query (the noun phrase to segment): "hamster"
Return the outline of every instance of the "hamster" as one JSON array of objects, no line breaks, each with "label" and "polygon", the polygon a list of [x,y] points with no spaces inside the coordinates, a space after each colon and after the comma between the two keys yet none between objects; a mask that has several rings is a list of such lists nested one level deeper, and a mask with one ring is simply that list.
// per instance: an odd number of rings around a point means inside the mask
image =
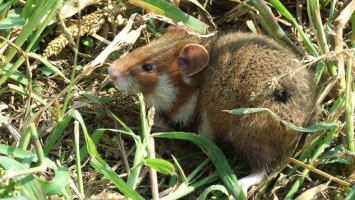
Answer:
[{"label": "hamster", "polygon": [[[209,38],[200,38],[188,34],[183,30],[175,28],[170,28],[161,38],[135,50],[122,59],[114,61],[108,70],[110,77],[119,88],[131,94],[143,93],[147,106],[154,106],[156,110],[156,115],[163,124],[176,131],[192,132],[203,135],[213,141],[229,141],[235,147],[235,154],[252,170],[250,175],[238,180],[245,194],[251,186],[260,183],[271,169],[273,164],[280,156],[286,150],[294,144],[301,133],[286,126],[272,116],[266,113],[259,113],[240,115],[234,115],[221,111],[242,108],[268,108],[284,120],[298,126],[305,126],[312,111],[315,101],[314,74],[307,70],[298,70],[301,65],[293,60],[297,57],[289,50],[267,37],[250,33],[238,33],[218,34]],[[294,75],[287,74],[274,83],[272,89],[262,87],[265,82],[287,71],[296,71]],[[251,96],[261,90],[258,95],[252,100]]]}]

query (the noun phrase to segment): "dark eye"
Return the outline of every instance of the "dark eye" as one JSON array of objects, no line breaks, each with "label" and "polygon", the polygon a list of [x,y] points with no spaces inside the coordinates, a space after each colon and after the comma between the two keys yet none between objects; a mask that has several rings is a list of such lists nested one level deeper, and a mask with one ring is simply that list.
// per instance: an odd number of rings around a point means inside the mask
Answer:
[{"label": "dark eye", "polygon": [[144,64],[143,66],[142,64],[142,69],[147,72],[149,72],[153,71],[153,66],[150,64]]}]

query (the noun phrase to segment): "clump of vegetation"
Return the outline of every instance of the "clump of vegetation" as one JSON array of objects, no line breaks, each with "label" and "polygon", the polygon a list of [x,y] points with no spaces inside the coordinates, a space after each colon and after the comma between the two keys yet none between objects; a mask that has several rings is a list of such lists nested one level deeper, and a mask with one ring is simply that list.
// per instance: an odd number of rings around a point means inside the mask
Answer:
[{"label": "clump of vegetation", "polygon": [[[0,197],[15,199],[135,199],[228,199],[231,194],[239,199],[246,199],[237,182],[235,176],[248,171],[235,163],[235,158],[226,151],[227,158],[216,145],[204,138],[193,134],[180,132],[164,133],[153,127],[154,108],[146,112],[142,95],[130,97],[108,82],[107,68],[112,61],[126,54],[130,50],[162,35],[168,24],[186,29],[189,33],[208,36],[216,31],[251,31],[257,34],[268,34],[300,56],[299,62],[314,70],[319,96],[315,105],[322,108],[322,117],[319,124],[308,128],[296,127],[286,122],[292,128],[311,133],[306,139],[304,148],[291,157],[285,156],[268,178],[248,193],[255,198],[304,199],[318,198],[339,199],[353,199],[355,195],[354,178],[354,92],[353,69],[355,38],[354,12],[355,2],[350,0],[304,1],[263,0],[199,1],[174,1],[172,5],[159,0],[101,1],[79,1],[11,0],[0,4],[0,123]],[[260,94],[279,78],[293,72],[286,72],[278,77],[274,77],[250,97],[252,98]],[[247,110],[251,112],[270,112],[260,108]],[[232,110],[232,114],[245,114],[245,110]],[[186,150],[195,145],[202,152]],[[190,141],[186,145],[179,141]],[[272,113],[269,117],[279,117]]]}]

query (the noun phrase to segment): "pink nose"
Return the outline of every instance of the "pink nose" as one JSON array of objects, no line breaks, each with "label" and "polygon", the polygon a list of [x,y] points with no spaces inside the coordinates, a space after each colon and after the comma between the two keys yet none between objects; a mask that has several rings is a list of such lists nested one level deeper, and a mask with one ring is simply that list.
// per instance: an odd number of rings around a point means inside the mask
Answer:
[{"label": "pink nose", "polygon": [[113,74],[110,74],[110,77],[114,82],[117,78],[117,76]]},{"label": "pink nose", "polygon": [[113,66],[110,66],[108,69],[108,73],[111,79],[114,81],[117,79],[117,74],[116,74]]}]

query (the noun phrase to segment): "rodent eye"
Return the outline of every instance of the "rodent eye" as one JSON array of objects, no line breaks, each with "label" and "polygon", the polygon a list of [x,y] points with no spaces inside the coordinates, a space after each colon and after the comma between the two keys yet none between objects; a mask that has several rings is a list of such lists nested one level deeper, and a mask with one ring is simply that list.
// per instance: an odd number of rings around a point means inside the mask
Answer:
[{"label": "rodent eye", "polygon": [[142,69],[147,72],[149,72],[153,71],[153,66],[150,64],[144,64],[143,66],[142,64]]}]

